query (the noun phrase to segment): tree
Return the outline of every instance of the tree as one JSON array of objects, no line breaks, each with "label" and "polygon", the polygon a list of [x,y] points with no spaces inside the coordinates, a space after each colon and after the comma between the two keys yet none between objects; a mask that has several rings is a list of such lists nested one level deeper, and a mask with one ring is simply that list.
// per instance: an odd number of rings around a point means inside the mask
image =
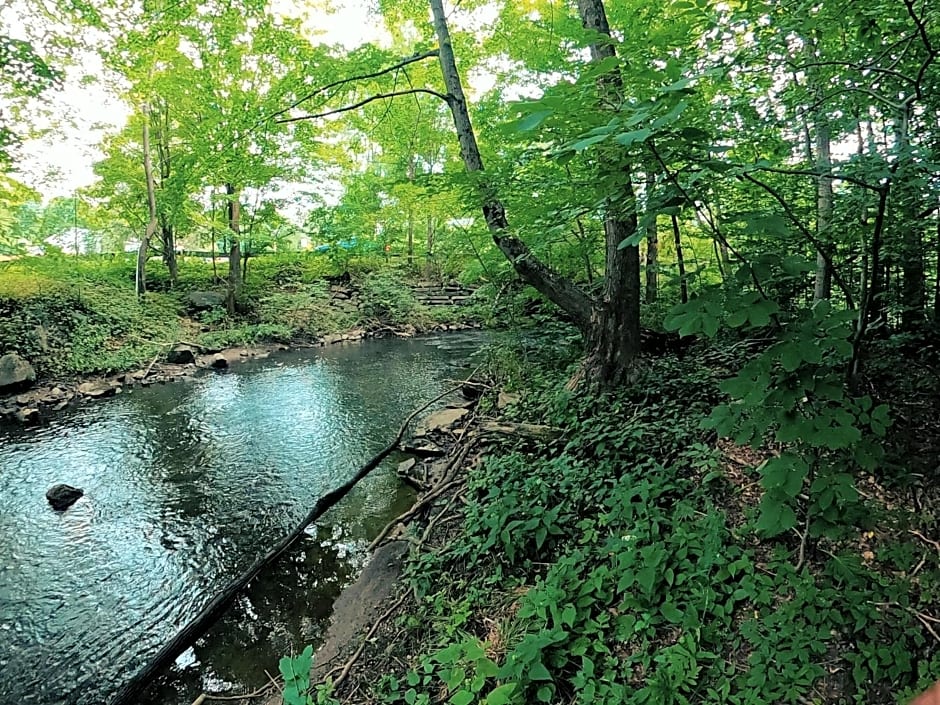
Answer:
[{"label": "tree", "polygon": [[[605,228],[605,281],[603,295],[593,300],[572,281],[557,274],[536,258],[525,243],[512,235],[504,206],[492,186],[484,177],[478,183],[483,213],[496,245],[511,262],[522,278],[570,315],[585,336],[588,352],[586,371],[590,379],[596,380],[603,386],[615,386],[627,380],[639,351],[640,262],[638,246],[628,241],[637,231],[636,201],[628,164],[623,164],[621,200],[611,196],[606,205]],[[451,110],[465,166],[472,175],[482,172],[484,165],[476,139],[455,58],[442,0],[430,0],[439,47],[439,58],[449,106]],[[598,35],[591,45],[592,59],[597,63],[616,57],[603,4],[598,0],[579,0],[579,12],[585,27]],[[614,100],[622,99],[623,84],[617,69],[613,68],[599,80],[601,92]]]}]

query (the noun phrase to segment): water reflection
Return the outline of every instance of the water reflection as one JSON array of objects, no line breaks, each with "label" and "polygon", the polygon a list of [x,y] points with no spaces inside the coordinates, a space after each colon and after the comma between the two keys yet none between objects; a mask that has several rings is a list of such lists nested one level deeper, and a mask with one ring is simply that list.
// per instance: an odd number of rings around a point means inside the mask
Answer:
[{"label": "water reflection", "polygon": [[[85,705],[101,703],[232,577],[249,565],[306,512],[320,494],[339,484],[393,435],[406,412],[441,389],[455,361],[462,361],[480,342],[473,336],[447,336],[447,351],[425,341],[387,341],[305,354],[295,353],[187,382],[142,390],[65,413],[49,426],[34,430],[0,429],[0,474],[6,491],[0,519],[0,703]],[[267,681],[263,669],[276,663],[277,657],[318,638],[329,615],[331,601],[362,562],[368,537],[408,502],[408,495],[395,479],[392,463],[366,480],[295,553],[255,583],[221,623],[188,654],[190,666],[177,669],[153,694],[152,703],[189,705],[208,680],[251,688]],[[86,496],[64,515],[50,511],[44,499],[45,488],[59,480],[85,488]]]}]

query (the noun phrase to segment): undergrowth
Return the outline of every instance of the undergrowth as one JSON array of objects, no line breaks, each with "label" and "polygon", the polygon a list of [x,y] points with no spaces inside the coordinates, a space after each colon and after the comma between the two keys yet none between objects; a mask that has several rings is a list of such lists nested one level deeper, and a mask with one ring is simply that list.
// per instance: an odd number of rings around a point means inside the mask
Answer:
[{"label": "undergrowth", "polygon": [[419,553],[407,567],[410,585],[420,598],[417,612],[404,619],[405,639],[415,649],[407,669],[387,674],[373,690],[375,700],[390,703],[656,703],[901,703],[940,675],[936,605],[940,603],[938,552],[911,532],[938,525],[929,510],[914,511],[902,495],[887,495],[876,474],[858,477],[873,492],[863,500],[865,512],[841,518],[843,531],[803,545],[797,530],[772,536],[760,529],[761,461],[779,450],[769,445],[759,453],[718,441],[702,422],[723,399],[717,375],[700,359],[669,359],[652,362],[631,390],[599,398],[572,394],[563,387],[568,372],[542,372],[512,413],[519,420],[552,424],[562,430],[549,445],[511,444],[490,452],[470,476],[465,525],[455,541],[443,551]]}]

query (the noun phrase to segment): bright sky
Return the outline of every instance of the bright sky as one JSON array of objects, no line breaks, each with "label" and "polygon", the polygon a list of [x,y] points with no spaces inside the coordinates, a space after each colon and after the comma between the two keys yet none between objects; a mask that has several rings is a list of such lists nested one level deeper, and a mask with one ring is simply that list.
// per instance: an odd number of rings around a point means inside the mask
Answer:
[{"label": "bright sky", "polygon": [[[103,156],[96,147],[106,134],[120,129],[129,117],[128,107],[103,84],[82,85],[82,74],[101,75],[101,62],[97,55],[90,53],[83,61],[83,68],[70,71],[63,89],[44,95],[45,109],[33,117],[32,128],[49,131],[44,137],[27,141],[23,147],[17,178],[40,191],[47,198],[71,194],[77,188],[94,183],[92,165]],[[331,4],[334,11],[330,14],[312,13],[311,27],[323,43],[340,44],[350,49],[367,42],[381,41],[384,31],[369,14],[369,0],[334,0]],[[16,15],[11,25],[9,13],[1,13],[0,31],[17,36]],[[293,0],[276,0],[276,6],[284,6],[286,15]],[[54,130],[49,115],[54,115],[63,122]]]}]

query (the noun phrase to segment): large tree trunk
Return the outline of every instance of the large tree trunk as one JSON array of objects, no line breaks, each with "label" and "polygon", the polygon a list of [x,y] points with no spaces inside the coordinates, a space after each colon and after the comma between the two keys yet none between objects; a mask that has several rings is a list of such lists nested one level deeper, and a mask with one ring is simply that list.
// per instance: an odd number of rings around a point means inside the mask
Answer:
[{"label": "large tree trunk", "polygon": [[157,229],[157,219],[155,189],[150,149],[149,112],[145,107],[144,114],[142,139],[143,143],[143,164],[144,168],[148,201],[149,221],[143,238],[138,248],[136,268],[136,291],[138,296],[142,296],[146,291],[146,263],[148,256],[150,242]]},{"label": "large tree trunk", "polygon": [[161,227],[161,235],[164,263],[168,270],[170,278],[171,285],[175,285],[178,277],[178,264],[175,249],[175,233],[172,224],[163,224]]},{"label": "large tree trunk", "polygon": [[[161,192],[166,188],[171,175],[169,107],[166,102],[161,102],[160,109],[153,115],[153,123],[157,132],[157,141],[156,145],[159,163],[160,185]],[[169,215],[165,211],[162,215],[161,232],[163,260],[169,272],[171,287],[177,283],[178,269],[175,250],[175,235],[172,222],[169,222]]]},{"label": "large tree trunk", "polygon": [[933,320],[935,328],[940,328],[940,207],[935,211],[936,220],[935,265],[935,278],[933,312]]},{"label": "large tree trunk", "polygon": [[[409,268],[414,268],[414,234],[415,230],[414,223],[414,208],[413,204],[409,202],[407,217],[407,261]],[[411,155],[407,170],[407,177],[409,184],[413,185],[416,171],[416,163],[417,156]]]},{"label": "large tree trunk", "polygon": [[226,302],[228,313],[234,315],[236,302],[241,290],[242,283],[240,254],[240,204],[237,190],[233,184],[227,182],[226,191],[228,198],[227,210],[231,241],[229,253],[229,267]]},{"label": "large tree trunk", "polygon": [[[635,235],[638,227],[637,204],[629,162],[623,161],[621,192],[608,199],[605,223],[605,285],[602,297],[595,307],[593,335],[588,339],[589,349],[588,372],[598,378],[607,387],[627,381],[640,350],[640,291],[641,265],[638,245],[622,246],[623,241]],[[615,58],[616,54],[604,6],[603,0],[578,0],[578,10],[584,27],[595,33],[598,38],[591,45],[592,60],[596,63]],[[619,68],[615,68],[600,79],[599,88],[614,105],[623,102],[624,87]]]},{"label": "large tree trunk", "polygon": [[[829,230],[832,221],[833,205],[833,195],[832,178],[820,175],[817,180],[817,220],[816,225],[817,239],[824,244],[831,241]],[[821,116],[816,119],[816,168],[819,173],[831,173],[832,166],[830,144],[830,128],[826,116]],[[832,270],[823,251],[817,251],[817,256],[814,294],[814,301],[831,298]]]}]

